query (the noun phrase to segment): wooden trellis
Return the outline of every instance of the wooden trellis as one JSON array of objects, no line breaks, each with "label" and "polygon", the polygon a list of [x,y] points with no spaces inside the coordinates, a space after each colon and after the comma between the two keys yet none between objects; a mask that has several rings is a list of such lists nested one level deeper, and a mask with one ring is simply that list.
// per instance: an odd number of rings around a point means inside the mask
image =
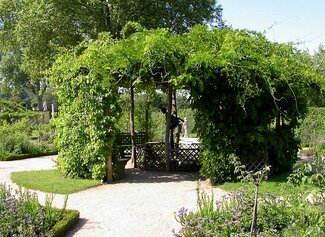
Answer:
[{"label": "wooden trellis", "polygon": [[245,166],[246,166],[246,170],[248,171],[255,172],[262,170],[267,164],[268,166],[268,162],[265,160],[255,160],[257,161],[252,161],[248,162]]},{"label": "wooden trellis", "polygon": [[[196,144],[180,144],[176,149],[171,149],[170,156],[170,167],[171,171],[195,171],[200,169],[199,160],[200,144],[194,143]],[[153,143],[148,143],[137,146],[136,156],[138,167],[149,170],[166,170],[166,162],[165,143],[159,143],[155,142]]]},{"label": "wooden trellis", "polygon": [[[116,141],[118,145],[131,145],[131,137],[130,133],[119,133],[117,136]],[[147,137],[145,132],[139,132],[135,134],[135,143],[138,144],[142,144],[146,143],[146,139]]]}]

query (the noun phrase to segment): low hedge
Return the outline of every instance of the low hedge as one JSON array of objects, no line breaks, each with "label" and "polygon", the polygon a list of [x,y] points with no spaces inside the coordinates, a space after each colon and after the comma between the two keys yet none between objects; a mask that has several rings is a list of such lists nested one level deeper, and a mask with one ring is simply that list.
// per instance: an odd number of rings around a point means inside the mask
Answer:
[{"label": "low hedge", "polygon": [[76,225],[79,220],[80,213],[76,210],[65,210],[61,220],[55,224],[51,230],[47,235],[46,233],[46,237],[62,237],[75,225]]},{"label": "low hedge", "polygon": [[20,160],[24,159],[40,157],[42,156],[57,155],[58,153],[58,151],[52,151],[54,152],[50,152],[35,154],[17,154],[9,156],[1,157],[0,156],[0,161],[7,161]]}]

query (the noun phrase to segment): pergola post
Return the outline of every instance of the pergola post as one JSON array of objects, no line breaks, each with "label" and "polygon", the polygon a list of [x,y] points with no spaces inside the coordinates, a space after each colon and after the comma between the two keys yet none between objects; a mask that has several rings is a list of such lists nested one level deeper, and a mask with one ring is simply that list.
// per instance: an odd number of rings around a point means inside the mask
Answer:
[{"label": "pergola post", "polygon": [[131,82],[130,93],[130,100],[131,104],[130,109],[130,127],[131,145],[131,161],[134,166],[135,168],[136,166],[136,159],[135,155],[136,151],[135,131],[134,122],[134,112],[135,108],[134,103],[134,87]]},{"label": "pergola post", "polygon": [[171,120],[172,102],[173,93],[172,86],[170,85],[168,85],[168,107],[166,119],[166,123],[165,138],[165,146],[166,164],[166,169],[168,173],[170,170],[170,132],[172,132],[170,129]]},{"label": "pergola post", "polygon": [[112,157],[112,148],[113,150],[112,146],[109,150],[109,153],[108,154],[106,168],[107,166],[106,175],[107,179],[107,183],[109,183],[113,182],[113,172]]}]

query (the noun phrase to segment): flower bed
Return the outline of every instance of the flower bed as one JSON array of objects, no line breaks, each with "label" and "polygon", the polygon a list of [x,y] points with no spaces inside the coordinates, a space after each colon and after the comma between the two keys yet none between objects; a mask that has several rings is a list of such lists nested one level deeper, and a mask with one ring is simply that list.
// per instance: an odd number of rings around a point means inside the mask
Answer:
[{"label": "flower bed", "polygon": [[[234,192],[224,197],[219,201],[214,200],[213,195],[209,195],[203,191],[197,190],[198,199],[196,211],[192,212],[182,207],[175,216],[177,221],[182,225],[180,231],[174,231],[174,236],[179,237],[239,236],[250,236],[251,221],[253,214],[253,201],[254,194],[244,191]],[[304,199],[303,193],[292,192],[292,195],[278,197],[272,194],[264,194],[260,196],[258,206],[258,220],[257,224],[258,230],[258,236],[323,236],[325,228],[324,211],[324,206],[318,203],[312,204]]]},{"label": "flower bed", "polygon": [[65,206],[61,209],[53,208],[52,206],[53,196],[47,196],[46,201],[44,206],[40,205],[38,201],[37,195],[25,190],[20,189],[18,190],[14,190],[4,184],[0,184],[0,237],[22,236],[26,237],[39,236],[63,236],[66,231],[78,221],[79,215],[78,211],[65,210]]}]

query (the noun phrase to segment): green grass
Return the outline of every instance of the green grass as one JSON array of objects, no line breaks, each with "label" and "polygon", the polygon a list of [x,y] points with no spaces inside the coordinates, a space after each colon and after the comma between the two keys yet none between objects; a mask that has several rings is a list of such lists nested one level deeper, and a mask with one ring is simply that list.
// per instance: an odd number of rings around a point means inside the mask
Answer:
[{"label": "green grass", "polygon": [[20,186],[24,187],[28,189],[37,190],[49,193],[62,194],[69,194],[81,191],[91,187],[97,186],[101,184],[101,182],[95,180],[75,179],[68,178],[64,177],[62,173],[59,170],[55,169],[53,170],[43,170],[31,171],[15,172],[11,174],[11,178],[13,182]]},{"label": "green grass", "polygon": [[[310,190],[314,187],[310,185],[306,185],[302,187],[293,187],[289,184],[287,182],[287,177],[288,177],[290,173],[288,172],[289,173],[284,173],[270,178],[262,182],[261,186],[260,187],[260,193],[277,193],[281,192],[283,194],[290,194],[293,192],[298,191],[302,188],[305,190]],[[237,191],[240,189],[245,189],[253,190],[255,186],[254,185],[250,183],[248,184],[240,182],[226,182],[226,183],[216,186],[226,191]]]}]

